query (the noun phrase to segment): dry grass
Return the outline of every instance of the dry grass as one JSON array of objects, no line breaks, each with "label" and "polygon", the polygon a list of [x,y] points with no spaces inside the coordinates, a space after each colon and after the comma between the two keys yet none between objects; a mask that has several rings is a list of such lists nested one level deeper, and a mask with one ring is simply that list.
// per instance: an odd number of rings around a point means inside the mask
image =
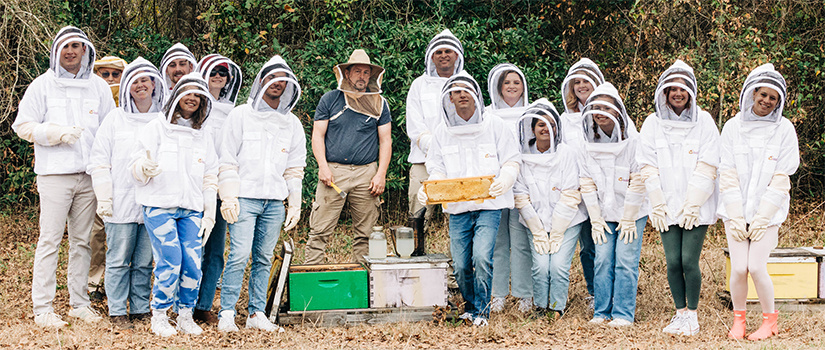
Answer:
[{"label": "dry grass", "polygon": [[[703,332],[693,337],[668,336],[660,331],[672,317],[673,307],[666,280],[664,255],[658,235],[646,231],[642,256],[636,324],[630,328],[616,329],[588,324],[589,315],[583,300],[586,293],[580,266],[576,260],[571,277],[570,306],[568,312],[560,319],[529,320],[511,308],[492,317],[489,327],[479,329],[458,324],[408,323],[386,325],[319,328],[309,325],[287,327],[285,333],[273,335],[243,330],[237,334],[225,335],[210,327],[201,337],[178,336],[162,340],[150,333],[148,323],[138,324],[134,331],[126,332],[114,330],[107,320],[98,325],[74,324],[64,330],[46,331],[34,326],[30,298],[32,261],[37,235],[36,215],[30,210],[11,217],[0,217],[2,232],[0,239],[0,301],[4,307],[0,309],[0,348],[148,348],[273,348],[306,349],[329,348],[376,348],[389,349],[412,348],[463,349],[488,348],[553,348],[576,349],[605,348],[692,348],[769,348],[786,349],[825,348],[825,313],[812,311],[781,314],[779,335],[765,342],[731,341],[725,337],[732,316],[715,295],[724,289],[724,262],[721,248],[725,243],[719,224],[710,230],[700,262],[704,278],[700,308],[700,324]],[[825,222],[825,206],[820,203],[797,204],[783,231],[782,246],[822,245]],[[333,236],[329,257],[334,261],[349,261],[351,242],[345,228]],[[58,274],[58,290],[55,306],[58,313],[64,315],[68,312],[68,296],[65,287],[65,242]],[[445,219],[434,224],[434,233],[430,240],[430,252],[445,252],[448,246]],[[304,228],[293,237],[298,245],[297,261],[302,261],[306,232]],[[751,331],[759,326],[759,315],[756,311],[750,313],[748,326]],[[383,224],[402,223],[402,215],[396,215]],[[95,307],[104,311],[105,304],[96,302]],[[245,303],[246,294],[244,290],[241,304]],[[238,316],[240,325],[245,313]]]}]

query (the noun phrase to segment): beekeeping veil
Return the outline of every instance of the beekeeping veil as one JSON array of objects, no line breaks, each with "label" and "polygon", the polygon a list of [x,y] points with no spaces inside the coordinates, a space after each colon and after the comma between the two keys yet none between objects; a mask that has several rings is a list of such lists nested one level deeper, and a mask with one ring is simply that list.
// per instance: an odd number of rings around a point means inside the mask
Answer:
[{"label": "beekeeping veil", "polygon": [[[377,65],[372,64],[369,57],[363,49],[358,49],[353,51],[348,61],[335,66],[333,69],[338,85],[338,90],[341,90],[345,96],[346,107],[360,113],[376,119],[380,118],[383,108],[384,100],[381,96],[381,84],[384,72],[383,68]],[[359,92],[353,87],[345,76],[347,70],[352,66],[357,64],[366,65],[370,67],[370,78],[365,92]]]},{"label": "beekeeping veil", "polygon": [[[256,76],[250,90],[250,94],[247,102],[257,111],[263,111],[269,108],[268,103],[262,99],[267,89],[273,84],[284,81],[286,85],[279,99],[279,105],[275,110],[280,114],[285,115],[291,111],[297,103],[302,91],[295,75],[284,59],[280,55],[276,55],[267,61]],[[268,76],[274,77],[265,83],[262,82]]]},{"label": "beekeeping veil", "polygon": [[533,121],[538,120],[543,121],[547,126],[550,132],[551,142],[550,153],[554,153],[563,139],[561,118],[554,106],[545,98],[542,98],[529,105],[518,122],[518,134],[521,154],[522,153],[524,158],[531,154],[531,149],[537,137],[534,132]]},{"label": "beekeeping veil", "polygon": [[234,106],[242,83],[242,75],[240,67],[228,58],[219,54],[209,54],[201,59],[197,65],[197,70],[201,75],[203,79],[209,82],[211,71],[219,69],[219,67],[225,68],[229,73],[226,84],[221,90],[219,97],[216,102],[230,103]]},{"label": "beekeeping veil", "polygon": [[[583,112],[583,124],[585,139],[588,144],[603,143],[621,143],[626,140],[630,134],[637,132],[633,123],[628,117],[625,107],[615,87],[609,81],[596,87],[588,99]],[[606,117],[613,121],[613,129],[609,136],[601,127],[596,124],[595,117]],[[618,117],[609,112],[613,111],[617,113]]]},{"label": "beekeeping veil", "polygon": [[491,106],[493,110],[512,108],[503,100],[501,88],[499,83],[500,79],[504,77],[511,72],[515,72],[519,77],[523,86],[523,92],[519,101],[514,107],[523,107],[529,104],[527,84],[526,79],[522,71],[514,65],[510,63],[503,63],[495,66],[488,74],[487,83],[488,81],[488,90],[491,100]]},{"label": "beekeeping veil", "polygon": [[[586,81],[590,82],[594,89],[604,83],[604,78],[602,73],[596,64],[591,60],[587,58],[582,58],[569,68],[567,75],[563,81],[561,89],[562,99],[566,113],[573,113],[575,112],[568,107],[568,103],[571,103],[568,94],[570,92],[572,81],[576,79],[583,79]],[[573,94],[573,98],[576,99],[575,94]]]},{"label": "beekeeping veil", "polygon": [[[784,77],[778,72],[774,68],[773,64],[767,63],[756,68],[747,76],[740,95],[740,111],[742,115],[743,122],[759,121],[773,123],[778,123],[782,117],[784,105],[786,99],[787,87]],[[754,91],[762,88],[769,88],[775,90],[779,95],[779,100],[776,107],[767,115],[763,117],[757,115],[753,112],[754,100]]]},{"label": "beekeeping veil", "polygon": [[60,78],[61,72],[67,71],[60,65],[60,52],[63,47],[74,42],[78,42],[85,46],[85,50],[81,59],[81,67],[76,75],[75,79],[87,79],[91,76],[96,56],[95,48],[83,31],[73,26],[67,26],[60,29],[53,41],[50,53],[50,67],[54,72],[56,78]]},{"label": "beekeeping veil", "polygon": [[429,43],[425,55],[425,74],[429,76],[435,77],[439,76],[432,58],[433,53],[441,49],[449,49],[456,52],[458,56],[456,60],[453,75],[462,71],[464,62],[464,53],[462,43],[452,33],[449,29],[445,29],[440,33],[432,38]]}]

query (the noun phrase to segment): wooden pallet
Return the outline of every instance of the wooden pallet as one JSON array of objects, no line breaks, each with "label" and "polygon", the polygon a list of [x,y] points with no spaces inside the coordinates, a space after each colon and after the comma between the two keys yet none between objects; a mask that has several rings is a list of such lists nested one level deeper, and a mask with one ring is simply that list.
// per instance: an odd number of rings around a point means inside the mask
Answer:
[{"label": "wooden pallet", "polygon": [[415,308],[379,308],[336,310],[300,311],[291,311],[284,313],[280,313],[278,318],[281,325],[310,325],[324,327],[332,327],[353,325],[360,324],[376,324],[406,322],[434,321],[433,313],[437,309],[434,307],[417,307]]},{"label": "wooden pallet", "polygon": [[[811,299],[775,299],[775,308],[781,312],[793,312],[816,311],[825,311],[825,299],[821,298],[813,298]],[[717,296],[722,300],[724,306],[732,310],[732,303],[730,293],[726,291],[717,292]],[[758,300],[748,300],[746,304],[747,311],[757,311],[761,312],[761,306]]]}]

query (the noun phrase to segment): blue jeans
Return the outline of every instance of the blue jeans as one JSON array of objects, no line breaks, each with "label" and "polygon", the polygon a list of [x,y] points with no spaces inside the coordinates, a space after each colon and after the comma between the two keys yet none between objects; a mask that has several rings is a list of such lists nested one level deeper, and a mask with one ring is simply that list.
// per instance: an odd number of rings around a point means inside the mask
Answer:
[{"label": "blue jeans", "polygon": [[240,210],[238,221],[233,224],[229,224],[230,238],[230,251],[225,268],[220,301],[221,311],[230,310],[234,311],[239,298],[244,276],[244,271],[248,260],[251,260],[251,271],[249,279],[249,294],[248,311],[250,315],[258,311],[264,311],[266,302],[266,295],[274,252],[285,217],[285,208],[282,200],[274,200],[243,198],[239,198]]},{"label": "blue jeans", "polygon": [[129,305],[128,314],[142,314],[150,311],[152,261],[152,248],[148,234],[144,225],[136,223],[105,223],[106,241],[108,248],[106,252],[105,286],[110,317],[127,315],[127,300]]},{"label": "blue jeans", "polygon": [[595,245],[592,238],[592,227],[589,219],[582,223],[579,239],[580,249],[580,262],[582,266],[583,273],[586,283],[587,290],[590,296],[595,296],[594,287],[594,271],[595,249]]},{"label": "blue jeans", "polygon": [[[227,228],[227,224],[219,210],[215,218],[215,224],[203,249],[202,270],[203,274],[198,297],[198,301],[195,307],[197,310],[207,311],[211,310],[217,287],[217,285],[224,268],[224,254]],[[221,208],[221,201],[218,199],[216,208]]]},{"label": "blue jeans", "polygon": [[563,312],[566,306],[568,296],[570,268],[572,260],[575,250],[582,224],[578,224],[568,228],[565,232],[559,249],[556,253],[548,255],[540,255],[532,247],[533,268],[532,266],[533,286],[533,300],[535,305],[539,307],[546,308]]},{"label": "blue jeans", "polygon": [[201,274],[201,240],[198,236],[201,224],[202,212],[179,208],[167,208],[145,207],[143,212],[145,225],[150,237],[155,264],[154,273],[153,297],[151,303],[152,309],[165,310],[174,305],[179,308],[193,308],[197,300]]},{"label": "blue jeans", "polygon": [[465,303],[464,309],[475,317],[479,316],[484,317],[489,317],[489,304],[491,297],[492,271],[492,260],[496,234],[501,218],[501,210],[481,210],[457,214],[450,214],[449,226],[450,246],[457,283]]},{"label": "blue jeans", "polygon": [[626,244],[618,238],[616,228],[619,224],[615,222],[607,222],[611,233],[606,235],[606,243],[596,246],[595,273],[596,290],[594,318],[615,319],[619,318],[631,322],[635,320],[635,315],[639,270],[639,262],[645,224],[647,220],[647,216],[637,220],[635,224],[638,237],[631,244]]},{"label": "blue jeans", "polygon": [[530,274],[530,268],[532,263],[531,254],[532,236],[526,228],[519,221],[519,211],[515,209],[502,209],[501,221],[497,233],[493,258],[492,297],[506,297],[509,293],[518,298],[530,298],[532,294],[532,280]]}]

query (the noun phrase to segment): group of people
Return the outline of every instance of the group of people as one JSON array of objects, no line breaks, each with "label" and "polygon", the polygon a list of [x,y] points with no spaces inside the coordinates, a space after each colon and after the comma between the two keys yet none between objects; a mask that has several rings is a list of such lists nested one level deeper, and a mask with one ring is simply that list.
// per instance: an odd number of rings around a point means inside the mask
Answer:
[{"label": "group of people", "polygon": [[[594,323],[620,327],[634,324],[642,233],[647,222],[661,234],[667,262],[667,274],[676,312],[664,332],[691,336],[699,332],[697,311],[701,287],[699,259],[707,228],[722,217],[730,250],[734,322],[728,337],[745,338],[745,307],[748,273],[753,277],[763,310],[763,325],[747,338],[764,339],[777,333],[777,318],[767,260],[789,208],[790,177],[800,164],[795,128],[782,114],[787,88],[783,77],[769,63],[757,68],[747,77],[740,96],[740,112],[719,132],[711,116],[697,105],[698,85],[692,67],[678,60],[660,76],[653,100],[655,109],[638,132],[617,90],[587,57],[571,66],[561,86],[563,114],[546,98],[529,101],[526,76],[513,63],[498,64],[488,74],[489,107],[477,82],[464,68],[464,49],[459,39],[446,29],[430,40],[424,58],[425,72],[412,83],[406,101],[406,130],[410,140],[409,211],[432,213],[422,181],[494,175],[487,201],[453,203],[442,210],[449,215],[450,249],[458,287],[465,302],[462,317],[477,326],[487,326],[490,312],[503,310],[508,293],[516,297],[519,311],[562,315],[567,307],[570,267],[578,242]],[[40,235],[35,256],[32,289],[35,323],[45,328],[67,325],[53,309],[58,248],[68,222],[70,316],[90,323],[101,320],[86,294],[99,280],[101,260],[105,240],[105,291],[112,324],[130,329],[134,319],[151,318],[151,331],[161,336],[202,333],[196,319],[226,332],[237,331],[235,316],[247,261],[251,261],[247,328],[278,331],[263,312],[273,252],[282,228],[292,230],[301,217],[302,181],[306,164],[306,137],[300,120],[291,112],[301,95],[301,85],[284,58],[275,55],[255,75],[246,103],[235,106],[243,79],[239,65],[216,53],[199,60],[181,43],[170,47],[157,67],[140,57],[129,63],[114,56],[95,61],[95,47],[80,29],[68,26],[59,31],[51,47],[50,69],[31,83],[20,103],[13,129],[22,138],[33,143],[40,205]],[[338,87],[322,96],[315,111],[311,141],[319,179],[311,209],[305,263],[324,263],[327,243],[346,202],[351,210],[354,260],[364,262],[370,228],[376,223],[391,153],[391,115],[381,87],[384,69],[372,63],[364,50],[354,50],[348,61],[333,68]],[[219,280],[221,284],[219,315],[211,311]],[[167,319],[170,307],[177,312],[176,328]],[[230,245],[228,259],[223,261],[228,228]],[[97,218],[105,229],[92,229]]]}]

